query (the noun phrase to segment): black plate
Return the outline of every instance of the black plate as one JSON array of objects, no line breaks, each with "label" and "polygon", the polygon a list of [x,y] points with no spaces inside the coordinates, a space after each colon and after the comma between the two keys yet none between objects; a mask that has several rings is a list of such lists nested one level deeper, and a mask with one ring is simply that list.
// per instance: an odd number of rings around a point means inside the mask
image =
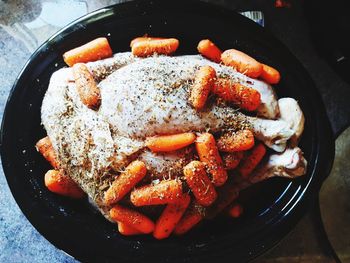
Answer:
[{"label": "black plate", "polygon": [[[208,4],[188,1],[178,2],[159,1],[132,2],[101,9],[74,22],[59,32],[42,45],[32,56],[20,74],[13,88],[7,104],[2,124],[1,143],[2,162],[9,186],[18,204],[28,219],[40,233],[56,246],[78,259],[86,261],[132,261],[151,260],[155,262],[211,262],[218,259],[222,262],[234,260],[243,261],[253,258],[275,245],[297,222],[318,192],[320,185],[331,168],[334,152],[334,143],[322,101],[309,76],[303,67],[289,51],[267,31],[253,22],[231,11]],[[298,100],[305,114],[306,124],[301,146],[309,163],[307,175],[292,181],[280,179],[273,179],[247,192],[242,200],[246,210],[245,216],[238,221],[230,222],[220,219],[205,223],[184,237],[158,241],[149,236],[123,237],[116,230],[116,226],[108,222],[91,208],[86,201],[72,201],[48,192],[43,184],[43,175],[50,167],[35,150],[33,145],[46,134],[40,123],[40,108],[51,74],[58,68],[64,65],[62,55],[65,51],[101,36],[107,36],[115,53],[128,50],[130,39],[145,34],[159,36],[171,36],[180,39],[181,45],[177,54],[195,54],[198,41],[204,38],[210,38],[223,49],[234,47],[248,53],[259,60],[279,69],[283,77],[281,82],[276,88],[279,97],[290,96]]]}]

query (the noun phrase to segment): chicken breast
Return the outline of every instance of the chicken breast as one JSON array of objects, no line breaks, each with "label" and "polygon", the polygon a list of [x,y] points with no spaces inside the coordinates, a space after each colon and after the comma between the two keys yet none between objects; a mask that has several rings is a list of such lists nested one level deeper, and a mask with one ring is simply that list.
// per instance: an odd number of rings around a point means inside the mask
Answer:
[{"label": "chicken breast", "polygon": [[194,159],[194,151],[193,147],[186,147],[186,148],[179,150],[171,152],[159,153],[154,153],[147,150],[142,153],[138,156],[138,159],[144,162],[146,165],[150,179],[152,180],[157,179],[173,179],[177,177],[181,177],[183,172],[183,167],[187,164]]},{"label": "chicken breast", "polygon": [[[244,125],[252,126],[256,133],[257,137],[266,143],[266,145],[277,151],[284,151],[287,141],[294,133],[283,120],[277,121],[247,117],[228,106],[221,107],[213,103],[203,111],[199,112],[188,103],[189,90],[196,72],[200,66],[209,63],[215,67],[218,75],[229,75],[236,79],[236,74],[231,68],[210,62],[198,56],[183,56],[181,57],[156,57],[140,60],[113,73],[100,83],[102,102],[100,112],[114,129],[124,136],[139,138],[161,134],[168,134],[191,131],[200,131],[207,130],[213,132],[223,129],[234,129]],[[262,81],[256,81],[251,82],[253,86],[262,89]],[[277,104],[271,97],[269,101],[273,108],[278,109]]]},{"label": "chicken breast", "polygon": [[113,55],[113,57],[93,62],[90,62],[86,64],[92,74],[97,82],[99,82],[108,76],[113,72],[121,68],[134,62],[135,61],[139,60],[139,58],[133,56],[131,52],[120,52],[122,53],[117,53]]}]

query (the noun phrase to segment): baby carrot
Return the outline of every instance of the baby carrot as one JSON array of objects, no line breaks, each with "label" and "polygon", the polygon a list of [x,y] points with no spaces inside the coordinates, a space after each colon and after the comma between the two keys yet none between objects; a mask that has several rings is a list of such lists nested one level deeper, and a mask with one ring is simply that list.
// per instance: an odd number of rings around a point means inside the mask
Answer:
[{"label": "baby carrot", "polygon": [[205,166],[202,162],[196,161],[192,161],[183,168],[186,181],[197,201],[197,203],[203,206],[208,206],[212,204],[216,200],[217,194],[215,189],[206,173]]},{"label": "baby carrot", "polygon": [[44,180],[46,187],[52,192],[69,197],[79,199],[77,198],[82,198],[85,194],[81,188],[68,176],[63,173],[63,172],[55,170],[49,170],[45,175]]},{"label": "baby carrot", "polygon": [[240,130],[234,133],[226,133],[220,137],[217,141],[217,146],[219,150],[219,151],[228,152],[244,151],[250,149],[254,146],[254,136],[253,134],[250,130],[246,129],[244,130]]},{"label": "baby carrot", "polygon": [[231,217],[236,218],[240,217],[241,216],[243,212],[243,208],[240,204],[236,203],[232,205],[229,210],[228,213]]},{"label": "baby carrot", "polygon": [[75,83],[81,100],[86,106],[92,109],[95,109],[99,107],[101,98],[100,95],[100,91],[92,75],[85,64],[82,63],[78,63],[73,66],[73,74],[75,79]]},{"label": "baby carrot", "polygon": [[251,149],[245,159],[243,160],[238,168],[239,173],[245,178],[249,176],[251,173],[253,171],[263,158],[266,152],[266,150],[265,146],[261,143],[257,144],[252,150]]},{"label": "baby carrot", "polygon": [[137,230],[145,234],[152,233],[154,229],[154,224],[149,218],[142,214],[134,210],[118,205],[114,205],[112,209],[110,211],[110,216],[113,220],[117,222],[121,222],[128,225],[128,226]]},{"label": "baby carrot", "polygon": [[219,186],[224,184],[227,179],[227,173],[223,166],[223,163],[218,151],[215,140],[213,135],[209,133],[204,133],[198,136],[195,144],[200,160],[206,164],[210,173],[212,176],[212,181],[215,186]]},{"label": "baby carrot", "polygon": [[261,97],[260,93],[256,90],[252,88],[248,87],[236,82],[231,81],[233,80],[222,78],[218,78],[213,87],[212,92],[221,98],[227,101],[231,102],[235,104],[241,108],[248,111],[253,111],[257,109],[261,103]]},{"label": "baby carrot", "polygon": [[250,77],[255,78],[259,77],[261,73],[263,68],[262,64],[257,61],[253,58],[246,54],[238,50],[234,49],[231,49],[224,51],[221,56],[221,60],[225,65],[234,67],[237,71]]},{"label": "baby carrot", "polygon": [[213,42],[208,39],[204,39],[199,42],[197,48],[200,54],[215,62],[220,63],[221,59],[221,56],[222,52]]},{"label": "baby carrot", "polygon": [[142,37],[137,37],[133,39],[130,43],[130,47],[132,47],[135,43],[145,41],[158,40],[163,39],[165,38],[157,37],[152,37],[144,36]]},{"label": "baby carrot", "polygon": [[280,73],[274,68],[270,66],[263,64],[263,69],[261,74],[260,77],[262,79],[268,83],[271,84],[277,84],[280,80]]},{"label": "baby carrot", "polygon": [[190,196],[187,194],[182,195],[184,196],[179,197],[178,201],[176,203],[172,204],[168,204],[157,221],[155,225],[155,230],[154,228],[153,236],[158,239],[163,239],[169,237],[169,236],[173,231],[175,227],[180,220],[188,206],[190,202]]},{"label": "baby carrot", "polygon": [[104,193],[104,202],[106,205],[110,205],[119,201],[140,181],[143,179],[147,172],[146,165],[141,161],[135,160],[126,167],[125,171],[120,174],[114,181],[108,190]]},{"label": "baby carrot", "polygon": [[36,143],[36,147],[37,151],[41,153],[46,160],[51,164],[53,168],[58,169],[59,165],[56,155],[51,142],[48,136],[45,137],[41,139]]},{"label": "baby carrot", "polygon": [[191,92],[189,100],[195,109],[200,110],[204,107],[207,100],[209,94],[216,79],[216,74],[215,69],[209,66],[202,66],[197,73],[195,77],[194,83],[191,89]]},{"label": "baby carrot", "polygon": [[177,39],[173,38],[166,38],[164,39],[153,39],[141,41],[134,43],[131,48],[132,50],[133,55],[140,57],[146,57],[155,54],[155,53],[160,54],[169,55],[175,52],[177,49],[179,45],[179,41]]},{"label": "baby carrot", "polygon": [[183,216],[178,223],[173,231],[175,235],[181,235],[186,233],[187,232],[200,222],[204,217],[202,212],[201,211],[203,208],[194,201],[190,205]]},{"label": "baby carrot", "polygon": [[121,234],[125,236],[138,235],[143,234],[142,232],[122,222],[117,222],[118,226],[118,230],[120,233]]},{"label": "baby carrot", "polygon": [[233,181],[229,180],[225,185],[219,188],[217,188],[218,193],[218,197],[216,201],[214,202],[212,206],[208,207],[206,210],[206,217],[210,219],[215,217],[217,215],[233,202],[238,196],[238,192]]},{"label": "baby carrot", "polygon": [[182,185],[181,181],[173,179],[175,180],[164,180],[157,184],[144,186],[140,188],[135,189],[131,192],[130,199],[132,203],[136,206],[159,205],[171,203],[175,203],[182,194]]},{"label": "baby carrot", "polygon": [[63,58],[67,65],[72,66],[77,63],[85,63],[102,59],[110,57],[113,55],[112,50],[109,44],[107,39],[103,37],[102,37],[91,41],[83,45],[68,51],[63,54]]},{"label": "baby carrot", "polygon": [[228,153],[223,155],[223,159],[224,165],[227,170],[231,170],[236,168],[238,166],[244,155],[244,153],[242,152],[231,152],[233,153]]},{"label": "baby carrot", "polygon": [[196,137],[194,133],[187,132],[189,133],[184,133],[169,135],[165,135],[149,137],[146,140],[146,146],[151,150],[154,152],[165,152],[177,150],[185,147],[191,144],[195,141]]}]

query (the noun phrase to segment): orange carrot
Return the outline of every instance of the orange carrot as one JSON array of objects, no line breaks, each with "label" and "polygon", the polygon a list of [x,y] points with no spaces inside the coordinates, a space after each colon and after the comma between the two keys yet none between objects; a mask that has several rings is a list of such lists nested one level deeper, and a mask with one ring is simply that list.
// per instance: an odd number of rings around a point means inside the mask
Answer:
[{"label": "orange carrot", "polygon": [[45,137],[41,139],[36,143],[36,147],[37,151],[41,153],[46,160],[51,164],[53,168],[58,169],[59,165],[56,155],[51,142],[48,136]]},{"label": "orange carrot", "polygon": [[221,56],[221,60],[225,65],[234,67],[237,71],[250,77],[255,78],[259,77],[261,73],[263,68],[262,64],[257,61],[253,58],[246,54],[238,50],[234,49],[231,49],[224,51]]},{"label": "orange carrot", "polygon": [[224,155],[223,154],[223,159],[224,165],[227,170],[231,170],[236,168],[238,166],[244,155],[244,153],[242,152],[234,152],[232,153],[228,153]]},{"label": "orange carrot", "polygon": [[182,194],[182,185],[181,181],[173,179],[175,180],[164,180],[157,184],[153,185],[149,185],[138,188],[132,191],[130,197],[131,202],[136,206],[157,205],[172,203],[175,203]]},{"label": "orange carrot", "polygon": [[219,151],[228,152],[232,152],[243,151],[251,149],[254,145],[254,136],[253,134],[250,130],[246,129],[244,130],[240,130],[234,133],[226,133],[220,137],[217,141],[217,146],[219,150]]},{"label": "orange carrot", "polygon": [[160,54],[169,55],[175,52],[177,49],[179,45],[179,41],[177,39],[173,38],[167,38],[165,39],[154,39],[142,41],[137,42],[132,45],[132,51],[133,55],[140,57],[146,57],[154,54],[155,53]]},{"label": "orange carrot", "polygon": [[221,59],[221,56],[222,52],[213,42],[208,39],[205,39],[200,41],[197,47],[199,53],[211,60],[215,62],[220,63]]},{"label": "orange carrot", "polygon": [[181,219],[176,226],[173,232],[176,235],[181,235],[186,233],[187,232],[200,222],[204,217],[202,211],[200,210],[204,209],[194,201],[194,202],[191,203],[189,207],[186,211]]},{"label": "orange carrot", "polygon": [[291,3],[285,0],[275,0],[275,7],[278,8],[289,8],[291,7]]},{"label": "orange carrot", "polygon": [[131,47],[136,43],[144,41],[158,40],[163,39],[165,38],[157,37],[152,37],[144,36],[142,37],[137,37],[133,39],[130,43],[130,47]]},{"label": "orange carrot", "polygon": [[234,180],[229,180],[225,185],[219,188],[217,188],[218,196],[216,201],[211,206],[206,209],[206,217],[210,219],[214,218],[216,216],[234,201],[238,196],[238,192],[233,181]]},{"label": "orange carrot", "polygon": [[153,231],[153,236],[158,239],[163,239],[169,237],[169,236],[173,231],[175,227],[180,220],[188,206],[190,202],[190,196],[187,194],[182,195],[184,196],[179,197],[178,201],[176,203],[172,204],[168,204],[158,219],[156,223],[154,233]]},{"label": "orange carrot", "polygon": [[274,68],[270,66],[263,64],[263,69],[261,74],[260,77],[262,79],[268,83],[271,84],[277,84],[280,80],[280,73]]},{"label": "orange carrot", "polygon": [[261,97],[260,93],[256,90],[252,88],[248,87],[236,82],[231,81],[233,80],[222,78],[218,78],[213,87],[212,92],[217,95],[221,98],[227,101],[231,102],[235,104],[241,108],[248,111],[253,111],[257,109],[261,103]]},{"label": "orange carrot", "polygon": [[229,215],[234,218],[237,218],[241,216],[243,212],[243,208],[240,204],[236,203],[234,203],[230,208],[228,212]]},{"label": "orange carrot", "polygon": [[53,170],[49,170],[45,175],[44,179],[46,187],[52,192],[69,197],[77,199],[80,198],[84,197],[85,193],[83,191],[70,177],[66,175],[61,171]]},{"label": "orange carrot", "polygon": [[110,205],[119,201],[128,193],[129,193],[136,184],[143,179],[147,172],[146,165],[141,161],[135,160],[126,167],[125,171],[120,174],[114,181],[108,190],[104,193],[104,202],[106,205]]},{"label": "orange carrot", "polygon": [[121,234],[125,236],[138,235],[143,234],[142,232],[122,222],[117,222],[118,226],[118,230],[120,233]]},{"label": "orange carrot", "polygon": [[249,176],[251,173],[253,171],[263,158],[266,152],[266,150],[265,146],[261,143],[257,144],[252,150],[250,150],[247,156],[242,161],[239,167],[238,168],[239,173],[245,178]]},{"label": "orange carrot", "polygon": [[212,176],[212,181],[215,186],[219,186],[224,184],[227,179],[227,173],[223,166],[223,163],[218,151],[215,140],[213,135],[209,133],[204,133],[198,136],[195,144],[200,160],[206,164],[210,173]]},{"label": "orange carrot", "polygon": [[171,135],[167,135],[148,137],[146,140],[146,146],[154,152],[165,152],[177,150],[185,147],[191,144],[195,141],[196,137],[194,133],[193,133],[187,132],[189,133],[183,133]]},{"label": "orange carrot", "polygon": [[76,87],[81,100],[86,106],[92,109],[95,109],[99,107],[101,99],[100,92],[100,91],[92,75],[86,65],[82,63],[78,63],[73,66],[73,73],[75,80]]},{"label": "orange carrot", "polygon": [[215,189],[207,175],[205,168],[205,166],[202,162],[196,161],[192,161],[183,168],[186,181],[188,185],[196,199],[199,204],[203,206],[208,206],[212,204],[216,200],[217,194]]},{"label": "orange carrot", "polygon": [[191,92],[189,100],[195,109],[200,110],[204,107],[210,92],[216,79],[216,74],[215,69],[209,66],[202,66],[197,73],[195,77],[194,83],[191,89]]},{"label": "orange carrot", "polygon": [[109,44],[107,39],[103,37],[102,37],[91,41],[83,45],[68,51],[63,54],[63,58],[67,65],[72,66],[77,63],[85,63],[102,59],[110,57],[113,55],[112,50]]},{"label": "orange carrot", "polygon": [[154,229],[154,224],[149,218],[142,214],[134,210],[118,205],[114,205],[112,209],[110,211],[110,216],[113,220],[117,222],[121,222],[145,234],[152,233]]}]

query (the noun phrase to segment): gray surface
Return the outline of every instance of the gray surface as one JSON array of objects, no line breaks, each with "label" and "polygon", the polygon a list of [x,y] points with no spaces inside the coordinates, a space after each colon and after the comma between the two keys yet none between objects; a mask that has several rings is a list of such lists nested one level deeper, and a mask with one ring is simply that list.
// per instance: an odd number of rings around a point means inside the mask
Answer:
[{"label": "gray surface", "polygon": [[[119,1],[83,1],[73,0],[57,1],[53,0],[5,1],[0,0],[0,111],[1,117],[8,93],[18,73],[32,52],[45,40],[63,26],[83,14]],[[236,8],[241,11],[248,10],[261,10],[265,13],[266,27],[282,40],[301,61],[310,72],[327,103],[328,114],[333,120],[333,129],[338,130],[345,126],[347,119],[350,115],[350,107],[345,103],[350,94],[348,85],[339,79],[325,63],[315,53],[310,43],[303,13],[300,5],[294,5],[289,9],[275,9],[272,1],[254,1],[215,1],[219,4],[230,3],[230,8]],[[0,173],[0,262],[75,262],[74,260],[53,246],[35,230],[22,214],[12,197],[1,168]],[[311,222],[311,218],[308,214],[289,235],[276,247],[255,262],[332,262],[322,251],[320,241],[315,238],[316,231]],[[344,141],[337,142],[337,146],[342,145],[347,141],[346,136]]]},{"label": "gray surface", "polygon": [[327,235],[334,248],[342,262],[350,262],[350,202],[349,204],[350,196],[350,164],[349,160],[350,152],[350,128],[341,134],[336,142],[336,156],[334,165],[330,175],[322,186],[320,193],[320,203],[321,213]]}]

